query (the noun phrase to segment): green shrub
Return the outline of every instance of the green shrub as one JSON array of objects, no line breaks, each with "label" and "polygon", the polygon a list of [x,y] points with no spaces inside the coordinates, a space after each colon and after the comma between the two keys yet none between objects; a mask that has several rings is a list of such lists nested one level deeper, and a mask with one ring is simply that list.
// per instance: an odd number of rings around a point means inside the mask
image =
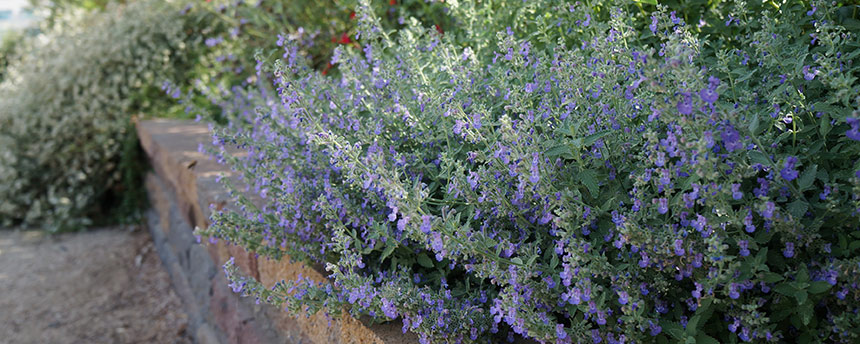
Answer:
[{"label": "green shrub", "polygon": [[152,0],[143,0],[124,5],[112,5],[101,11],[86,13],[67,20],[55,30],[47,33],[18,61],[9,67],[7,77],[0,85],[0,215],[0,224],[42,225],[51,230],[76,228],[91,223],[95,216],[104,216],[104,201],[110,193],[117,192],[122,173],[118,168],[123,148],[122,142],[132,129],[129,125],[130,117],[143,109],[149,109],[160,100],[146,95],[162,93],[156,92],[162,80],[178,78],[178,73],[188,61],[189,45],[196,44],[186,31],[185,21],[175,3]]},{"label": "green shrub", "polygon": [[706,8],[680,1],[681,12],[624,0],[573,4],[538,1],[446,2],[457,26],[440,35],[427,23],[412,20],[396,34],[386,31],[365,0],[359,10],[361,50],[345,47],[334,52],[340,75],[323,76],[288,43],[283,58],[274,63],[277,92],[252,86],[234,93],[235,99],[222,107],[230,122],[213,136],[217,145],[239,147],[248,153],[238,157],[216,150],[215,157],[241,173],[249,190],[265,201],[259,206],[239,195],[240,208],[214,214],[213,225],[199,234],[225,239],[271,258],[292,257],[326,265],[331,280],[321,284],[304,279],[269,285],[238,275],[231,263],[226,266],[233,289],[294,311],[343,310],[381,320],[402,319],[404,331],[415,331],[423,342],[500,342],[517,334],[544,343],[701,342],[858,342],[860,318],[857,312],[860,257],[860,55],[856,8],[821,2],[712,2]]},{"label": "green shrub", "polygon": [[21,48],[22,41],[24,38],[24,34],[19,31],[10,30],[5,32],[0,33],[0,82],[4,79],[6,74],[6,70],[13,60],[17,59],[18,52]]}]

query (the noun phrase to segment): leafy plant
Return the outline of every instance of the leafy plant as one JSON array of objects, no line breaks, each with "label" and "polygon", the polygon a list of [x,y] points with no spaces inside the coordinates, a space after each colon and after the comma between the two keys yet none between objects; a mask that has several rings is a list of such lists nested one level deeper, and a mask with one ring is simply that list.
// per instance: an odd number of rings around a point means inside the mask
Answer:
[{"label": "leafy plant", "polygon": [[[186,32],[185,21],[176,3],[159,1],[137,1],[126,5],[112,5],[101,11],[82,13],[80,18],[64,18],[64,24],[49,32],[16,61],[8,67],[8,73],[0,86],[0,188],[0,225],[41,225],[50,230],[73,229],[92,223],[93,218],[106,216],[106,200],[120,197],[139,199],[139,192],[130,189],[141,187],[139,183],[120,186],[123,175],[130,178],[136,171],[121,171],[122,167],[137,169],[139,165],[123,160],[124,142],[130,133],[129,118],[137,112],[168,100],[161,92],[152,92],[164,79],[176,77],[193,56],[189,51],[195,40],[193,31]],[[158,98],[146,97],[147,92],[155,94]]]},{"label": "leafy plant", "polygon": [[[235,90],[219,112],[229,121],[214,134],[215,157],[241,173],[248,192],[264,200],[255,204],[235,189],[239,208],[214,214],[212,226],[198,234],[224,239],[266,256],[325,263],[331,282],[318,284],[305,279],[265,286],[226,265],[234,290],[295,311],[366,314],[382,321],[399,319],[424,342],[495,342],[518,335],[542,342],[735,342],[742,341],[855,342],[860,318],[855,311],[860,221],[860,86],[857,63],[860,41],[849,27],[857,20],[850,7],[820,2],[750,5],[743,1],[714,3],[705,13],[695,13],[695,2],[682,2],[681,13],[662,5],[622,1],[570,5],[550,1],[445,3],[454,26],[440,34],[433,26],[410,17],[398,31],[386,30],[368,0],[357,8],[358,47],[339,47],[331,57],[340,74],[331,77],[314,70],[315,61],[304,58],[295,42],[283,41],[285,55],[271,66],[275,90],[269,89],[267,69],[260,67],[258,82]],[[227,145],[247,151],[240,157],[225,153]]]}]

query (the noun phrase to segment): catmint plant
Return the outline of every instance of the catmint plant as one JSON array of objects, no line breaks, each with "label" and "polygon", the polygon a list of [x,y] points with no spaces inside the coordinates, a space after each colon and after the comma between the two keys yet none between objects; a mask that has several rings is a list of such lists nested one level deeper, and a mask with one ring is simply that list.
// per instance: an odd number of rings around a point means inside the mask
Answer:
[{"label": "catmint plant", "polygon": [[[856,49],[859,39],[846,27],[842,8],[821,2],[750,8],[744,1],[716,5],[696,23],[685,22],[686,14],[658,4],[653,12],[624,1],[560,6],[552,2],[514,3],[482,30],[473,15],[495,9],[492,5],[449,3],[451,14],[462,27],[438,32],[431,24],[408,18],[398,32],[383,29],[380,19],[363,0],[356,10],[358,46],[340,46],[333,53],[339,76],[322,75],[294,49],[296,42],[283,41],[284,57],[262,70],[259,85],[235,92],[232,103],[222,108],[230,122],[215,129],[213,156],[241,174],[236,209],[214,213],[212,226],[198,234],[234,242],[275,260],[285,256],[325,265],[330,280],[322,284],[303,279],[266,286],[241,275],[231,263],[226,267],[236,291],[294,311],[348,313],[403,323],[403,331],[415,332],[423,343],[512,341],[519,336],[546,343],[857,341],[857,232],[860,186]],[[535,11],[548,14],[521,26],[503,15]],[[239,147],[246,155],[227,154],[227,147]]]}]

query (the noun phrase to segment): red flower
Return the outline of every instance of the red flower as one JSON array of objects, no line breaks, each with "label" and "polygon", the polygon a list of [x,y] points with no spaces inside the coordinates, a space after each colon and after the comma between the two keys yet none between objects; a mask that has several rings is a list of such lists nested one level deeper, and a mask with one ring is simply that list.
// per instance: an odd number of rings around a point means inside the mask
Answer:
[{"label": "red flower", "polygon": [[397,5],[397,0],[390,0],[389,3],[389,4],[393,6],[396,5]]},{"label": "red flower", "polygon": [[329,62],[322,72],[322,75],[327,75],[327,73],[333,66],[334,65],[330,62]]},{"label": "red flower", "polygon": [[434,26],[437,32],[440,34],[444,35],[444,32],[440,25],[436,24]]},{"label": "red flower", "polygon": [[349,19],[355,19],[356,15],[356,14],[353,10],[349,15]]},{"label": "red flower", "polygon": [[[350,37],[347,33],[343,33],[341,36],[339,41],[336,41],[336,43],[343,44],[348,44],[352,43],[352,41]],[[334,37],[333,40],[334,42]]]}]

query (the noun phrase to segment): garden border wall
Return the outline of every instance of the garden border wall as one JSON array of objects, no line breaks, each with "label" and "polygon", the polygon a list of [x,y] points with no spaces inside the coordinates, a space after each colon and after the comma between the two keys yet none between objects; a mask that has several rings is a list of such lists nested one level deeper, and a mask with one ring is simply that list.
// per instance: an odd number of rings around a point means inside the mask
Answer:
[{"label": "garden border wall", "polygon": [[174,288],[182,300],[189,317],[189,330],[198,343],[368,343],[391,344],[418,342],[414,334],[401,334],[399,322],[377,325],[369,325],[346,314],[341,319],[329,319],[320,312],[309,317],[294,318],[273,306],[255,303],[253,298],[242,298],[231,291],[220,267],[231,257],[235,257],[236,264],[245,274],[256,278],[267,286],[271,286],[277,281],[294,279],[300,274],[318,281],[325,280],[324,273],[301,263],[290,263],[288,258],[276,261],[256,256],[240,247],[223,243],[198,243],[192,232],[195,227],[207,228],[210,207],[218,209],[229,207],[229,194],[216,179],[220,175],[230,178],[235,177],[225,167],[210,160],[206,154],[199,152],[199,147],[212,141],[207,125],[181,120],[156,119],[136,122],[136,127],[141,144],[155,172],[147,174],[146,185],[151,207],[146,213],[146,222],[158,252],[171,277]]}]

